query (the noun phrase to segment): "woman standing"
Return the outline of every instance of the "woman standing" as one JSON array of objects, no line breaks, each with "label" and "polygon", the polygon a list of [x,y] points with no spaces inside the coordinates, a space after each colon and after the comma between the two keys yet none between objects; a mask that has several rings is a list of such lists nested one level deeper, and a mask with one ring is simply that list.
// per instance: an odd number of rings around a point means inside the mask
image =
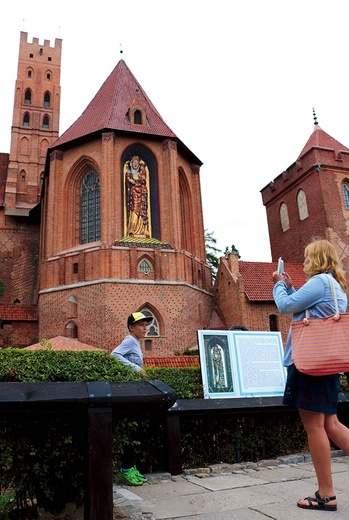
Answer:
[{"label": "woman standing", "polygon": [[[284,358],[284,365],[289,368],[283,402],[283,404],[298,408],[301,419],[307,434],[309,448],[318,481],[318,490],[314,495],[298,500],[297,506],[306,509],[318,509],[332,511],[337,510],[337,502],[333,487],[331,467],[331,450],[329,438],[341,449],[349,455],[349,429],[339,422],[337,415],[337,404],[340,385],[340,374],[321,376],[311,376],[299,372],[292,361],[292,338],[290,329],[287,340]],[[292,320],[302,320],[305,316],[306,309],[308,309],[311,317],[327,317],[335,313],[335,309],[329,281],[327,275],[332,277],[338,301],[339,310],[342,314],[347,309],[346,278],[336,251],[332,244],[325,240],[316,240],[305,248],[304,271],[307,281],[298,291],[293,287],[291,278],[286,271],[282,276],[277,271],[272,274],[274,283],[273,296],[280,313],[292,314]]]}]

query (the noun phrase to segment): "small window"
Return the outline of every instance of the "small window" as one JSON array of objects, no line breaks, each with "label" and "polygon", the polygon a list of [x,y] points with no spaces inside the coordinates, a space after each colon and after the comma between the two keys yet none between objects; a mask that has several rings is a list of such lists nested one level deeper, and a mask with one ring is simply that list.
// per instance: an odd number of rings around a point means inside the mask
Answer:
[{"label": "small window", "polygon": [[275,314],[269,316],[269,327],[270,331],[278,331],[278,319],[277,315],[273,315]]},{"label": "small window", "polygon": [[142,114],[140,110],[135,110],[134,115],[134,124],[138,124],[141,125],[142,123]]},{"label": "small window", "polygon": [[145,339],[144,343],[145,347],[146,352],[147,351],[151,351],[152,349],[152,340],[148,339]]},{"label": "small window", "polygon": [[345,208],[345,209],[349,209],[349,187],[345,182],[342,186],[342,191]]},{"label": "small window", "polygon": [[51,79],[51,74],[49,73],[47,73],[46,78],[47,81],[50,81]]},{"label": "small window", "polygon": [[32,76],[32,71],[30,70],[28,70],[27,75],[28,78],[31,78]]},{"label": "small window", "polygon": [[46,92],[44,96],[44,106],[46,107],[50,107],[50,93]]},{"label": "small window", "polygon": [[52,61],[52,57],[48,57],[48,61]]},{"label": "small window", "polygon": [[31,92],[28,88],[25,92],[25,95],[24,104],[29,105],[31,104]]},{"label": "small window", "polygon": [[49,129],[49,120],[48,116],[45,116],[43,119],[43,123],[42,127],[45,129]]},{"label": "small window", "polygon": [[73,274],[77,274],[79,270],[78,267],[78,263],[73,263]]},{"label": "small window", "polygon": [[28,127],[29,127],[30,120],[29,116],[30,115],[26,113],[23,118],[23,126]]},{"label": "small window", "polygon": [[287,205],[284,203],[282,203],[280,207],[280,221],[282,229],[284,232],[290,228],[289,220],[288,211]]}]

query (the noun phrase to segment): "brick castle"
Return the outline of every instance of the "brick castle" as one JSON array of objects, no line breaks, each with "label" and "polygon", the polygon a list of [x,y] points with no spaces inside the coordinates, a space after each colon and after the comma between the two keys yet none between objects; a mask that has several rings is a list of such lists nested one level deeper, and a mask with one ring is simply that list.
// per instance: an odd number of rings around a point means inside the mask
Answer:
[{"label": "brick castle", "polygon": [[272,288],[271,275],[278,257],[282,255],[295,282],[303,284],[302,266],[304,246],[315,234],[328,239],[335,244],[348,272],[349,150],[323,131],[315,120],[314,131],[295,163],[261,191],[268,218],[272,263],[239,261],[234,253],[222,258],[214,287],[211,282],[211,271],[206,261],[205,238],[200,188],[200,168],[202,163],[168,127],[124,61],[120,60],[82,114],[63,134],[59,137],[61,40],[57,39],[53,48],[46,39],[42,46],[36,38],[28,42],[26,32],[20,35],[19,56],[14,105],[10,153],[0,153],[0,277],[5,283],[5,291],[0,300],[0,347],[13,346],[24,347],[45,338],[64,336],[110,351],[124,336],[126,318],[131,311],[140,310],[155,317],[144,343],[145,356],[165,356],[197,346],[197,329],[225,329],[234,324],[244,325],[250,330],[280,330],[285,338],[289,322],[289,316],[279,316],[271,295]]}]

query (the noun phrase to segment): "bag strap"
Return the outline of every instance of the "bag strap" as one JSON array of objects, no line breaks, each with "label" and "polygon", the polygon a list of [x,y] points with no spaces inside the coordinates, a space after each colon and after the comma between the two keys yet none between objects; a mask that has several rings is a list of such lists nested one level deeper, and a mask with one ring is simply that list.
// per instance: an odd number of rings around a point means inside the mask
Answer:
[{"label": "bag strap", "polygon": [[[338,321],[340,318],[340,316],[338,302],[334,285],[332,276],[331,276],[326,273],[324,273],[328,280],[330,286],[332,298],[333,298],[335,309],[335,313],[333,317],[334,321]],[[304,324],[307,325],[309,324],[309,318],[310,316],[309,309],[305,309],[305,317],[303,320]]]},{"label": "bag strap", "polygon": [[338,320],[340,317],[338,302],[334,285],[332,276],[329,275],[325,273],[325,274],[328,279],[330,285],[332,297],[333,297],[335,307],[335,311],[334,320]]}]

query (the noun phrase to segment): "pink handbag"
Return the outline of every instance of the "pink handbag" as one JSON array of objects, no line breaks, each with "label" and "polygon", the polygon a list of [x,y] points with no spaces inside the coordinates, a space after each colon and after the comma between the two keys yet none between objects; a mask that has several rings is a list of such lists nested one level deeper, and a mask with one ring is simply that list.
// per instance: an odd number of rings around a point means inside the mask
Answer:
[{"label": "pink handbag", "polygon": [[297,369],[301,372],[309,375],[320,376],[339,373],[349,371],[349,313],[344,313],[340,314],[338,308],[338,304],[332,277],[327,275],[331,287],[331,291],[335,305],[335,314],[325,318],[310,318],[308,309],[306,312],[306,316],[303,320],[291,322],[292,340],[292,359]]}]

